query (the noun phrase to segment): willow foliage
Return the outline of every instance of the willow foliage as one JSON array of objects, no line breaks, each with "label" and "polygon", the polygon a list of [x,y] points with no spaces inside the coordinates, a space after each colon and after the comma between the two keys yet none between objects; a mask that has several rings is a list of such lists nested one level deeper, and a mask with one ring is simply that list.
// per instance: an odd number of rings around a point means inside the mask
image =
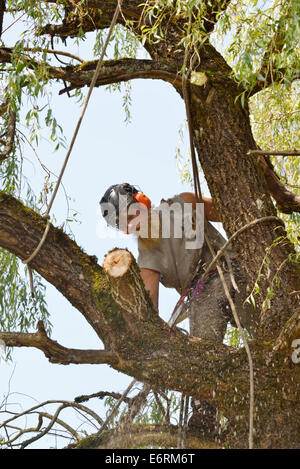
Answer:
[{"label": "willow foliage", "polygon": [[[181,40],[182,44],[196,53],[200,45],[210,40],[226,59],[232,68],[232,76],[242,85],[240,98],[243,104],[258,80],[267,87],[250,99],[251,120],[254,137],[262,149],[282,150],[299,148],[299,82],[295,78],[299,70],[299,2],[295,0],[237,0],[216,2],[214,13],[217,23],[213,33],[207,30],[206,16],[208,3],[197,0],[157,0],[141,2],[146,21],[139,37],[133,32],[133,23],[116,27],[108,53],[110,58],[139,57],[147,52],[142,48],[146,40],[154,43],[164,41],[164,21],[167,16],[173,22],[186,20],[186,34]],[[43,188],[39,194],[34,193],[22,170],[24,147],[29,145],[36,150],[41,140],[40,129],[44,123],[54,151],[65,145],[63,130],[64,123],[57,121],[51,102],[52,90],[48,65],[57,64],[57,55],[47,52],[61,45],[61,40],[40,34],[47,23],[58,24],[64,21],[64,0],[55,3],[29,0],[7,0],[6,5],[6,16],[11,24],[18,20],[21,26],[13,44],[5,44],[6,35],[1,36],[2,46],[13,47],[12,63],[2,64],[0,69],[2,88],[0,134],[5,135],[10,110],[15,111],[17,126],[16,136],[10,157],[0,165],[0,189],[21,198],[41,213],[45,200]],[[15,257],[0,250],[0,326],[7,330],[17,327],[25,331],[36,324],[36,320],[42,317],[50,327],[44,296],[45,288],[39,276],[35,276],[36,290],[36,299],[31,299],[23,267]],[[272,158],[275,169],[287,187],[300,194],[300,172],[299,157]],[[106,31],[88,34],[80,30],[75,38],[68,38],[68,51],[72,51],[78,44],[89,42],[91,59],[97,58],[102,47]],[[287,224],[288,234],[299,251],[299,215],[281,215]],[[126,120],[130,120],[130,83],[123,85],[109,85],[110,92],[122,88]],[[178,152],[177,158],[180,165],[183,179],[192,180],[188,157],[185,162]],[[75,4],[73,12],[83,18],[88,14],[83,1]],[[70,96],[82,103],[82,90],[72,90]],[[52,175],[46,170],[47,186],[51,188]],[[68,64],[77,64],[76,58],[68,59]],[[274,79],[273,85],[269,86],[268,78]],[[20,132],[20,115],[24,129]]]}]

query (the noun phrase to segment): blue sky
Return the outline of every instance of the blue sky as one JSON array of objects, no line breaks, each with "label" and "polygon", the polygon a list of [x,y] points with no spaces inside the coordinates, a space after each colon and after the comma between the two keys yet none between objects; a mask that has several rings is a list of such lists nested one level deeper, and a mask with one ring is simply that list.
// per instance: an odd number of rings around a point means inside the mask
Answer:
[{"label": "blue sky", "polygon": [[[80,223],[72,223],[72,229],[77,243],[90,255],[96,255],[100,264],[108,251],[116,246],[127,247],[136,257],[137,253],[136,241],[132,238],[121,234],[104,239],[98,236],[101,221],[98,202],[108,186],[120,182],[127,182],[139,186],[151,199],[154,204],[158,204],[161,198],[192,189],[188,184],[181,184],[174,156],[180,127],[185,119],[185,111],[182,99],[170,85],[161,81],[147,80],[137,80],[132,83],[132,123],[124,124],[125,115],[122,105],[122,94],[109,92],[103,88],[94,90],[73,151],[63,179],[63,183],[70,198],[70,206],[78,211]],[[104,390],[122,392],[132,379],[105,365],[73,365],[67,366],[50,364],[45,356],[38,350],[22,348],[13,350],[13,363],[0,363],[0,403],[8,392],[12,395],[8,401],[15,404],[9,409],[23,410],[48,399],[60,399],[73,400],[76,396]],[[75,348],[102,348],[102,343],[82,316],[52,285],[47,285],[47,301],[53,325],[52,338],[64,346]],[[66,95],[58,96],[58,92],[62,85],[54,84],[52,107],[59,123],[63,126],[68,144],[80,113],[80,107]],[[24,150],[24,172],[37,191],[41,191],[44,175],[31,149],[27,146]],[[58,175],[66,150],[53,153],[53,146],[48,140],[42,140],[38,153],[44,164]],[[167,321],[179,296],[176,292],[160,287],[159,313]],[[50,214],[55,214],[57,227],[66,219],[66,200],[61,188]],[[95,399],[89,402],[93,408],[103,414],[103,402]],[[64,411],[61,416],[79,426],[81,421],[70,415],[69,411]],[[47,447],[55,441],[47,438],[36,443],[33,447]],[[73,50],[84,58],[87,43],[82,50]],[[208,196],[208,191],[203,184],[203,193]],[[66,441],[56,443],[60,448]]]}]

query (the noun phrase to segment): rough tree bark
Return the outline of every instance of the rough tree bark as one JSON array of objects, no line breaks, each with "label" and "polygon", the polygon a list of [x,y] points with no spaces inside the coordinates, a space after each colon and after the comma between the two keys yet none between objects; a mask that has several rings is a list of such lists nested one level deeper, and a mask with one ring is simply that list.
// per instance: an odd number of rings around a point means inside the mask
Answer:
[{"label": "rough tree bark", "polygon": [[[232,423],[226,442],[232,447],[247,447],[249,398],[248,365],[244,349],[236,350],[226,346],[183,335],[178,329],[172,330],[158,316],[143,285],[136,262],[128,252],[117,250],[109,253],[102,268],[62,232],[51,226],[45,245],[30,265],[58,289],[86,318],[105,346],[105,351],[68,351],[47,338],[41,326],[38,333],[30,339],[18,334],[0,333],[7,345],[22,346],[36,346],[44,351],[48,358],[62,363],[83,362],[91,352],[91,363],[109,363],[112,367],[156,388],[169,388],[212,402]],[[282,224],[275,220],[257,224],[237,237],[233,246],[251,289],[256,281],[259,270],[265,275],[259,281],[259,293],[255,298],[261,313],[260,337],[250,343],[255,369],[255,446],[262,448],[292,448],[300,446],[299,423],[299,388],[300,366],[291,361],[291,343],[295,337],[299,337],[300,270],[291,260],[294,254],[293,247],[286,237]],[[194,140],[205,177],[228,236],[252,220],[276,214],[258,158],[247,155],[249,150],[257,148],[251,132],[247,99],[244,108],[237,97],[243,91],[232,78],[231,69],[220,54],[206,41],[198,51],[201,61],[194,64],[193,71],[204,73],[205,81],[190,83],[190,90]],[[107,62],[99,75],[98,85],[135,78],[156,78],[168,80],[182,96],[180,71],[184,62],[185,51],[177,46],[184,33],[184,22],[174,21],[171,13],[163,25],[165,40],[154,45],[146,41],[145,46],[153,60],[141,61],[128,59]],[[0,194],[0,245],[24,260],[34,249],[40,240],[46,221],[10,196]],[[86,31],[108,27],[117,3],[111,0],[85,1],[85,16],[71,9],[80,1],[73,0],[67,3],[65,22],[61,25],[46,25],[39,33],[57,35],[63,38],[76,35],[80,27]],[[49,67],[50,77],[63,79],[73,87],[89,84],[95,63],[64,68]],[[127,27],[125,20],[130,20],[132,30],[138,37],[145,20],[139,0],[124,0],[119,21]],[[268,308],[264,308],[264,301],[276,277],[277,288]],[[1,62],[11,62],[11,50],[1,48],[0,55]],[[207,11],[207,29],[213,29],[214,8]],[[266,252],[269,258],[268,269],[264,267]]]}]

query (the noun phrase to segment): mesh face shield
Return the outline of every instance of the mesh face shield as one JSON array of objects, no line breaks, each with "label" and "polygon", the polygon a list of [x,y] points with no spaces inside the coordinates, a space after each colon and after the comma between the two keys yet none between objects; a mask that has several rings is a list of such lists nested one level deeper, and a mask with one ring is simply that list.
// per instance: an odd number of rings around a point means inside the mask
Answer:
[{"label": "mesh face shield", "polygon": [[102,214],[108,225],[112,226],[114,228],[119,228],[120,224],[120,217],[127,213],[127,209],[131,203],[135,202],[134,198],[134,194],[138,193],[138,190],[133,186],[127,183],[123,183],[121,184],[113,185],[109,187],[105,193],[100,201],[100,205]]}]

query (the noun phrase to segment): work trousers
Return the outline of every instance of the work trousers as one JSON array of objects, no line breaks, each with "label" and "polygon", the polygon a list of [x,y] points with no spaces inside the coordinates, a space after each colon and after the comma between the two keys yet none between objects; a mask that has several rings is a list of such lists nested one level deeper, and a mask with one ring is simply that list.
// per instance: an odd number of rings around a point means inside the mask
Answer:
[{"label": "work trousers", "polygon": [[[223,343],[228,323],[236,325],[232,314],[231,308],[225,294],[224,289],[219,275],[216,271],[206,280],[197,299],[192,302],[190,308],[190,334],[194,336],[220,343]],[[232,264],[232,269],[234,280],[228,270],[223,270],[224,278],[233,301],[242,326],[248,330],[250,336],[254,337],[258,326],[258,315],[254,308],[248,303],[243,304],[246,297],[246,283],[239,266],[237,262],[233,259]],[[206,401],[192,399],[192,404],[193,414],[189,422],[189,427],[195,427],[205,433],[216,435],[219,433],[219,422],[217,409],[213,405]],[[239,288],[237,292],[234,285]]]},{"label": "work trousers", "polygon": [[[227,327],[228,322],[236,326],[231,309],[230,305],[226,297],[224,289],[219,275],[216,271],[214,274],[207,278],[197,299],[192,302],[190,308],[190,331],[191,335],[221,343],[223,342]],[[246,289],[246,281],[236,260],[231,261],[233,280],[231,280],[231,276],[228,270],[223,270],[224,279],[234,303],[238,316],[243,327],[247,330],[251,337],[255,337],[259,322],[258,312],[253,308],[252,304],[244,303],[247,296]],[[238,291],[234,288],[238,287]]]}]

